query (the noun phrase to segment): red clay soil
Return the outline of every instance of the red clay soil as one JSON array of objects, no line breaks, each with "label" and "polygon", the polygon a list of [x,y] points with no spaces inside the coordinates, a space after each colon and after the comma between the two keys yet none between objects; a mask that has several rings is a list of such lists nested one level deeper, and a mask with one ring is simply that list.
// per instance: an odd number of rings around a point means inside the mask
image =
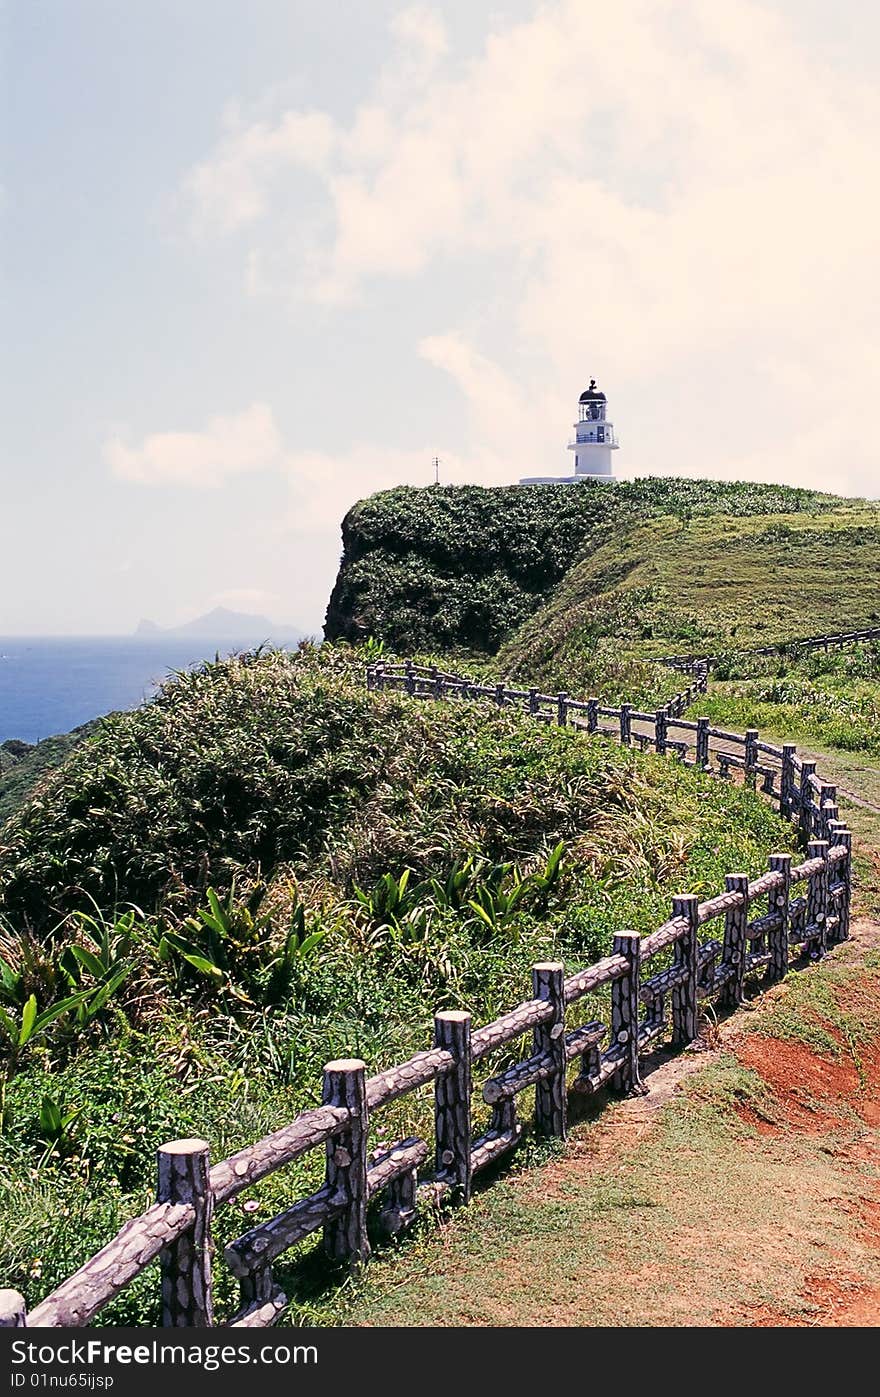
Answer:
[{"label": "red clay soil", "polygon": [[[834,1133],[854,1113],[870,1126],[880,1125],[880,1046],[860,1049],[862,1075],[843,1042],[839,1059],[824,1057],[802,1043],[782,1041],[748,1033],[734,1045],[739,1060],[762,1078],[772,1092],[774,1121],[767,1120],[745,1105],[739,1113],[762,1134],[778,1134],[786,1127],[813,1134],[828,1135],[830,1150],[843,1160],[880,1162],[880,1142],[845,1143],[839,1135],[832,1145]],[[806,1278],[801,1296],[814,1312],[812,1327],[880,1327],[880,1290],[857,1275],[813,1276]],[[880,1197],[862,1199],[859,1206],[863,1240],[880,1253]],[[803,1322],[767,1307],[749,1309],[739,1322],[755,1327],[802,1327]],[[873,999],[880,999],[880,989],[873,977],[859,989]]]},{"label": "red clay soil", "polygon": [[[771,1089],[779,1115],[789,1126],[812,1133],[826,1131],[840,1121],[840,1104],[849,1103],[858,1110],[860,1090],[859,1071],[850,1055],[834,1061],[821,1057],[803,1043],[766,1038],[756,1033],[748,1035],[737,1046],[737,1055],[743,1064],[757,1073]],[[752,1112],[749,1123],[756,1123]]]},{"label": "red clay soil", "polygon": [[[817,1311],[810,1327],[880,1327],[880,1288],[865,1288],[859,1277],[853,1276],[849,1282],[820,1277],[807,1278],[803,1295]],[[751,1327],[804,1327],[802,1322],[769,1310],[760,1309],[748,1318]]]}]

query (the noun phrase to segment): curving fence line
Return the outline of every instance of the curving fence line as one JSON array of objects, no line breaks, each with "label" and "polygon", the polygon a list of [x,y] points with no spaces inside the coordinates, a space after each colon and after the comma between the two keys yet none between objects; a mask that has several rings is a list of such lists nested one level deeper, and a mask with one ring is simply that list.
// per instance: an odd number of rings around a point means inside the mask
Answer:
[{"label": "curving fence line", "polygon": [[[880,638],[880,626],[860,630],[824,634],[777,643],[761,647],[751,647],[735,653],[739,654],[765,656],[804,653],[822,650],[826,653],[846,646]],[[652,663],[663,665],[690,674],[699,674],[701,670],[714,668],[719,662],[720,656],[695,657],[688,655],[669,655],[657,657],[646,657]]]},{"label": "curving fence line", "polygon": [[[211,1166],[208,1141],[175,1140],[159,1149],[157,1201],[28,1313],[18,1291],[0,1291],[0,1327],[85,1326],[151,1262],[158,1261],[164,1326],[265,1327],[275,1322],[288,1303],[272,1268],[289,1249],[320,1228],[328,1257],[356,1266],[369,1259],[368,1209],[381,1235],[394,1235],[409,1226],[424,1207],[469,1202],[474,1179],[516,1148],[523,1132],[516,1097],[534,1086],[533,1126],[538,1135],[565,1138],[569,1092],[642,1092],[640,1057],[664,1039],[683,1046],[696,1037],[700,1002],[732,1007],[741,1001],[746,981],[777,982],[794,962],[819,957],[848,936],[852,882],[851,834],[839,817],[835,791],[791,745],[765,744],[755,730],[741,735],[682,718],[688,702],[707,686],[705,665],[689,688],[654,713],[499,685],[480,685],[467,678],[407,662],[370,665],[366,683],[372,692],[398,691],[419,699],[513,707],[541,722],[602,734],[760,789],[802,833],[806,857],[796,864],[791,853],[774,854],[761,878],[731,872],[720,895],[701,902],[693,893],[673,898],[669,920],[645,937],[627,931],[614,937],[611,955],[570,975],[561,962],[540,962],[532,968],[531,997],[491,1023],[474,1029],[470,1014],[454,1010],[435,1014],[432,1044],[403,1063],[371,1076],[360,1059],[339,1059],[324,1066],[322,1103],[266,1138]],[[226,1320],[215,1319],[212,1296],[212,1214],[255,1182],[313,1150],[324,1150],[324,1181],[319,1189],[235,1239],[225,1249],[225,1261],[241,1286],[239,1312]],[[372,1118],[388,1103],[428,1085],[433,1089],[434,1139],[407,1138],[371,1151],[368,1137]],[[524,1043],[513,1065],[495,1065],[480,1085],[481,1108],[473,1100],[479,1064],[513,1043]]]}]

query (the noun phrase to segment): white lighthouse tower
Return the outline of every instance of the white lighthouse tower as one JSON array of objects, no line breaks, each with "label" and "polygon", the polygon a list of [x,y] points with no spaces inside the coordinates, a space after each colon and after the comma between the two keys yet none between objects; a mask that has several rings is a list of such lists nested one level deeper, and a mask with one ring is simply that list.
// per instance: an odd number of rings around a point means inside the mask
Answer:
[{"label": "white lighthouse tower", "polygon": [[595,379],[591,379],[589,387],[580,396],[578,420],[575,424],[576,439],[569,443],[568,449],[575,452],[575,477],[600,479],[612,483],[611,451],[618,449],[613,426],[606,416],[607,403],[605,394],[597,389]]},{"label": "white lighthouse tower", "polygon": [[611,452],[619,448],[613,425],[606,417],[607,406],[606,395],[597,388],[595,379],[591,379],[589,387],[581,394],[578,406],[578,419],[575,425],[575,439],[569,442],[567,449],[574,452],[574,475],[565,476],[521,478],[520,484],[580,483],[589,480],[615,484],[611,466]]}]

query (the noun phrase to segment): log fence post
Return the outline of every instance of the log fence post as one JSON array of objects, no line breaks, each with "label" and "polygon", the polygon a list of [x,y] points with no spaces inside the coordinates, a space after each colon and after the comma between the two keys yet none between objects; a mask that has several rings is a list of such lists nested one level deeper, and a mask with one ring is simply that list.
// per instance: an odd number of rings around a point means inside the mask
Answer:
[{"label": "log fence post", "polygon": [[443,1011],[436,1014],[434,1020],[434,1045],[449,1052],[453,1058],[453,1066],[447,1071],[437,1075],[435,1081],[435,1134],[437,1175],[450,1185],[457,1200],[465,1205],[470,1200],[472,1181],[471,1156],[472,1138],[471,1115],[472,1079],[471,1014],[460,1011]]},{"label": "log fence post", "polygon": [[567,722],[568,701],[568,694],[564,692],[560,692],[557,697],[557,726],[566,726]]},{"label": "log fence post", "polygon": [[697,767],[704,770],[708,769],[710,761],[710,718],[701,716],[697,721],[697,730],[695,742],[695,759]]},{"label": "log fence post", "polygon": [[667,709],[664,707],[656,710],[655,719],[655,749],[657,753],[665,753],[667,746]]},{"label": "log fence post", "polygon": [[418,1172],[415,1167],[400,1175],[388,1186],[383,1204],[378,1217],[378,1222],[383,1240],[389,1240],[404,1231],[416,1217],[418,1209]]},{"label": "log fence post", "polygon": [[747,729],[745,733],[744,758],[744,776],[747,783],[754,788],[756,776],[755,769],[758,763],[758,750],[757,745],[759,738],[759,731],[755,729]]},{"label": "log fence post", "polygon": [[726,1007],[736,1007],[743,1001],[743,988],[748,948],[747,930],[749,917],[749,879],[748,874],[726,874],[724,891],[741,895],[741,903],[728,909],[725,915],[722,961],[723,966],[733,966],[733,974],[722,988],[718,1003]]},{"label": "log fence post", "polygon": [[672,1036],[674,1045],[683,1045],[696,1039],[698,1028],[698,914],[699,898],[694,894],[684,894],[673,898],[672,914],[674,918],[684,918],[688,924],[687,929],[675,944],[675,967],[685,967],[686,973],[683,982],[673,988],[671,998]]},{"label": "log fence post", "polygon": [[842,845],[847,849],[846,857],[837,864],[839,880],[843,883],[843,890],[837,904],[838,915],[840,919],[835,940],[842,941],[849,938],[852,885],[852,833],[846,827],[835,830],[834,841],[836,846]]},{"label": "log fence post", "polygon": [[560,962],[540,962],[532,967],[533,998],[550,1001],[554,1013],[550,1020],[535,1027],[533,1034],[533,1053],[551,1056],[554,1064],[550,1075],[537,1083],[535,1093],[535,1129],[538,1134],[547,1137],[565,1138],[567,1123],[567,1103],[566,1080],[564,965]]},{"label": "log fence post", "polygon": [[836,786],[829,783],[822,783],[819,790],[818,797],[820,827],[818,832],[821,839],[828,839],[828,826],[829,820],[838,818],[839,810],[836,803],[837,797]]},{"label": "log fence post", "polygon": [[796,744],[787,743],[782,745],[782,761],[780,781],[780,797],[779,801],[780,813],[783,817],[790,820],[793,812],[794,804],[793,795],[795,784],[795,770]]},{"label": "log fence post", "polygon": [[827,918],[828,914],[828,869],[827,856],[829,845],[827,840],[816,839],[809,842],[807,850],[807,859],[823,859],[822,867],[810,876],[807,897],[807,925],[819,927],[819,931],[814,943],[816,955],[821,956],[825,954],[828,948]]},{"label": "log fence post", "polygon": [[0,1289],[0,1328],[26,1328],[26,1307],[24,1298],[20,1293],[12,1289]]},{"label": "log fence post", "polygon": [[338,1059],[324,1065],[322,1104],[345,1108],[349,1113],[349,1122],[343,1131],[326,1142],[325,1182],[336,1202],[341,1204],[341,1213],[324,1225],[323,1235],[325,1252],[331,1259],[348,1262],[353,1268],[367,1261],[370,1253],[366,1222],[368,1156],[367,1152],[368,1118],[365,1081],[366,1064],[361,1059]]},{"label": "log fence post", "polygon": [[780,917],[780,925],[768,934],[767,945],[771,958],[766,971],[766,981],[770,983],[783,979],[787,973],[789,957],[789,910],[792,860],[792,856],[789,852],[770,855],[769,866],[771,871],[779,873],[783,879],[783,886],[770,892],[768,896],[768,908],[771,913],[777,913]]},{"label": "log fence post", "polygon": [[413,661],[407,660],[405,664],[405,692],[412,697],[415,693],[415,679]]},{"label": "log fence post", "polygon": [[833,831],[840,825],[840,811],[837,802],[826,804],[824,808],[824,823],[823,836],[831,843]]},{"label": "log fence post", "polygon": [[632,703],[621,703],[619,720],[620,726],[620,743],[624,746],[631,746],[631,715],[633,707]]},{"label": "log fence post", "polygon": [[209,1144],[202,1139],[186,1139],[162,1145],[157,1154],[158,1174],[157,1203],[190,1204],[196,1212],[193,1226],[160,1252],[161,1296],[161,1322],[164,1327],[213,1328],[212,1275],[211,1265],[212,1249],[211,1228],[213,1201],[209,1173]]},{"label": "log fence post", "polygon": [[802,836],[807,843],[813,836],[812,820],[812,791],[811,778],[816,772],[816,762],[812,760],[803,760],[801,764],[801,776],[799,796],[800,800],[799,820]]},{"label": "log fence post", "polygon": [[622,1050],[612,1084],[617,1092],[643,1094],[644,1090],[639,1071],[639,1040],[641,949],[641,935],[628,931],[613,938],[612,954],[623,956],[628,962],[629,968],[626,974],[612,982],[611,991],[611,1046]]},{"label": "log fence post", "polygon": [[535,716],[539,713],[538,688],[532,688],[529,690],[528,705],[528,710],[531,716]]},{"label": "log fence post", "polygon": [[598,712],[599,702],[598,698],[592,697],[587,700],[586,710],[587,730],[590,733],[595,733],[598,728]]}]

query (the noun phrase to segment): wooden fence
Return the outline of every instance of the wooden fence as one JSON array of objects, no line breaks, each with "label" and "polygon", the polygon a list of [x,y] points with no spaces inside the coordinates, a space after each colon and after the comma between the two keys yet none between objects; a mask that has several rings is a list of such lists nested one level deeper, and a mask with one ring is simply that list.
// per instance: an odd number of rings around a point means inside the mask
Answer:
[{"label": "wooden fence", "polygon": [[[363,1060],[332,1061],[324,1067],[322,1104],[297,1116],[290,1124],[221,1162],[210,1165],[208,1141],[175,1141],[159,1149],[157,1201],[29,1313],[17,1291],[0,1291],[0,1326],[84,1326],[152,1261],[159,1261],[163,1325],[261,1327],[274,1323],[287,1303],[272,1268],[289,1249],[320,1228],[328,1257],[357,1266],[369,1258],[368,1208],[373,1207],[380,1232],[392,1236],[411,1224],[426,1202],[468,1203],[474,1179],[516,1148],[524,1129],[517,1110],[517,1095],[534,1086],[533,1125],[538,1135],[565,1138],[569,1086],[585,1093],[641,1091],[640,1058],[664,1038],[682,1046],[696,1037],[700,1002],[735,1007],[748,980],[778,981],[793,960],[820,956],[848,935],[852,878],[850,833],[839,817],[835,791],[792,746],[763,743],[755,730],[739,735],[681,717],[686,696],[705,689],[705,671],[686,692],[654,713],[526,690],[481,684],[434,668],[380,663],[368,669],[371,691],[399,690],[416,697],[519,708],[540,722],[573,726],[660,752],[730,780],[735,772],[760,788],[803,833],[806,858],[776,853],[761,878],[731,872],[718,896],[701,902],[693,893],[673,898],[669,919],[646,937],[626,931],[615,936],[609,956],[569,975],[561,961],[535,964],[529,998],[486,1026],[474,1028],[466,1011],[436,1013],[432,1043],[404,1063],[368,1077]],[[212,1301],[212,1219],[214,1211],[266,1176],[312,1150],[324,1150],[324,1181],[316,1191],[235,1239],[225,1249],[225,1261],[240,1284],[240,1309],[233,1318],[216,1321]],[[433,1087],[434,1141],[409,1137],[370,1151],[369,1124],[385,1105],[428,1084]],[[481,1083],[482,1119],[474,1112],[474,1083],[480,1061],[525,1038],[517,1062],[494,1071]]]},{"label": "wooden fence", "polygon": [[[602,722],[610,717],[619,720],[624,711],[631,720],[651,722],[680,718],[698,695],[706,692],[708,683],[708,666],[703,662],[695,662],[693,682],[666,702],[661,708],[650,714],[638,713],[634,705],[624,704],[621,709],[602,706],[599,699],[575,700],[568,693],[543,694],[537,688],[523,689],[508,688],[502,683],[483,685],[469,678],[441,671],[438,667],[417,666],[411,661],[395,663],[379,662],[367,668],[367,688],[374,691],[398,689],[415,697],[485,700],[499,707],[518,707],[537,720],[565,725],[585,726],[589,732],[611,732]],[[620,728],[621,741],[625,740],[625,728]]]},{"label": "wooden fence", "polygon": [[[827,634],[781,642],[761,647],[751,647],[735,653],[747,655],[770,656],[801,652],[823,651],[827,652],[861,642],[880,638],[880,626],[858,630]],[[720,657],[715,655],[695,658],[687,655],[668,655],[659,657],[646,657],[653,663],[660,664],[690,674],[699,674],[703,668],[710,669],[718,665]]]}]

